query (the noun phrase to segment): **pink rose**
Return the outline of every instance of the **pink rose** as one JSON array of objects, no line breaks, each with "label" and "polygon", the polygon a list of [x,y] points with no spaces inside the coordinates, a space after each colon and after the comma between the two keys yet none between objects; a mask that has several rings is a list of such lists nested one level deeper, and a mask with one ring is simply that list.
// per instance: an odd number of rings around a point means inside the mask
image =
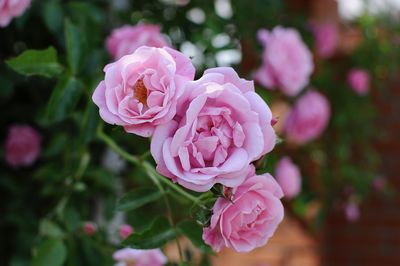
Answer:
[{"label": "pink rose", "polygon": [[119,231],[119,235],[120,235],[122,239],[126,239],[128,237],[133,233],[133,229],[132,226],[131,226],[127,224],[124,224],[120,226]]},{"label": "pink rose", "polygon": [[114,260],[118,261],[118,264],[115,266],[128,266],[132,265],[139,266],[161,266],[167,264],[167,257],[162,253],[160,249],[140,250],[129,248],[125,248],[115,252],[113,255]]},{"label": "pink rose", "polygon": [[223,198],[219,198],[214,205],[210,226],[204,229],[203,234],[203,240],[218,252],[224,247],[231,248],[238,252],[248,252],[267,243],[268,239],[273,235],[278,225],[282,221],[284,214],[283,206],[280,200],[283,196],[281,188],[270,174],[256,175],[254,166],[249,166],[249,171],[246,180],[239,186],[233,189],[233,193],[232,202]]},{"label": "pink rose", "polygon": [[301,176],[300,171],[297,165],[295,165],[289,157],[284,157],[277,163],[275,175],[279,184],[281,187],[286,198],[291,198],[297,196],[301,189]]},{"label": "pink rose", "polygon": [[315,91],[308,91],[298,99],[294,106],[290,112],[284,126],[284,131],[286,134],[288,140],[299,144],[303,144],[316,138],[323,132],[329,122],[330,114],[330,106],[328,100],[321,94]]},{"label": "pink rose", "polygon": [[286,29],[279,26],[276,27],[270,32],[264,29],[258,30],[258,37],[260,41],[264,46],[263,59],[262,65],[255,74],[255,79],[262,85],[270,89],[278,86],[287,96],[293,96],[297,94],[308,84],[310,76],[314,68],[311,53],[307,47],[303,42],[298,32],[294,29]]},{"label": "pink rose", "polygon": [[272,150],[275,144],[276,136],[271,125],[272,115],[268,105],[254,91],[253,82],[239,78],[236,72],[231,68],[214,68],[206,70],[201,79],[188,83],[185,93],[180,102],[175,120],[157,127],[151,142],[151,152],[157,164],[157,170],[174,181],[189,189],[200,192],[209,190],[216,182],[229,187],[234,187],[240,184],[245,178],[244,173],[250,163]]},{"label": "pink rose", "polygon": [[119,28],[113,30],[111,34],[106,41],[106,46],[109,53],[112,57],[116,60],[124,56],[132,53],[141,46],[157,47],[160,48],[166,46],[170,46],[167,40],[160,32],[160,28],[158,25],[144,24],[139,24],[134,26],[126,25]]},{"label": "pink rose", "polygon": [[26,9],[27,9],[31,2],[31,0],[0,0],[0,27],[6,27],[14,17],[17,17],[23,14]]},{"label": "pink rose", "polygon": [[353,91],[360,95],[364,95],[368,92],[369,88],[370,78],[368,72],[362,69],[353,69],[349,71],[348,76],[348,82],[349,86],[353,89]]},{"label": "pink rose", "polygon": [[176,111],[177,100],[183,92],[186,82],[194,78],[195,70],[189,58],[179,52],[167,47],[161,48],[148,47],[144,46],[137,49],[133,54],[127,55],[115,62],[107,65],[104,69],[105,75],[105,79],[100,82],[93,94],[92,98],[94,102],[99,108],[102,119],[108,123],[123,126],[125,131],[146,137],[152,136],[155,126],[167,123],[171,121],[175,115]]},{"label": "pink rose", "polygon": [[317,54],[322,58],[329,58],[334,54],[339,43],[339,35],[338,30],[336,24],[332,23],[322,23],[318,24],[316,23],[312,23],[311,28],[312,32],[314,36],[316,49]]},{"label": "pink rose", "polygon": [[33,128],[27,125],[14,125],[9,128],[8,134],[6,138],[5,145],[5,158],[8,164],[13,167],[30,166],[36,161],[40,154],[41,150],[41,137],[39,133]]}]

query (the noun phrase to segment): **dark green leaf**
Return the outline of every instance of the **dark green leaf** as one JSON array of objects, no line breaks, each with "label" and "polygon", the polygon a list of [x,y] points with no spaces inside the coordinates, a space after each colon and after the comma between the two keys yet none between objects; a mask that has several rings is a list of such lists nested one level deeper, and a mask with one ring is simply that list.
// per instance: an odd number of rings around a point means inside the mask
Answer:
[{"label": "dark green leaf", "polygon": [[52,46],[44,50],[27,50],[18,56],[6,61],[7,65],[17,72],[24,75],[41,75],[47,77],[52,77],[57,75],[61,73],[63,69],[61,65],[58,63],[56,50]]},{"label": "dark green leaf", "polygon": [[48,121],[52,122],[61,121],[73,111],[79,99],[81,93],[81,89],[82,85],[80,81],[74,77],[70,76],[63,76],[58,82],[54,90],[53,91],[48,104],[47,109],[46,117]]},{"label": "dark green leaf", "polygon": [[85,144],[89,143],[93,139],[96,134],[96,131],[99,120],[98,108],[93,103],[91,98],[88,98],[88,102],[87,105],[83,119],[83,121],[81,121],[81,126],[80,143]]},{"label": "dark green leaf", "polygon": [[131,248],[142,249],[149,249],[158,248],[162,246],[169,241],[176,237],[176,233],[174,229],[170,225],[168,221],[165,217],[159,217],[151,224],[149,228],[142,232],[134,233],[121,243],[125,246],[130,246]]},{"label": "dark green leaf", "polygon": [[63,11],[60,0],[50,0],[45,3],[41,11],[42,11],[42,16],[49,30],[54,33],[61,32],[63,23],[63,15],[64,17]]},{"label": "dark green leaf", "polygon": [[192,221],[186,220],[188,221],[183,221],[177,224],[177,229],[184,235],[198,248],[202,251],[205,252],[210,251],[210,247],[204,243],[203,239],[202,238],[202,233],[203,231],[201,226],[194,221]]},{"label": "dark green leaf", "polygon": [[64,29],[67,51],[67,56],[68,64],[73,74],[77,74],[81,68],[83,64],[85,45],[85,41],[81,29],[75,25],[70,21],[66,19]]},{"label": "dark green leaf", "polygon": [[57,239],[49,239],[41,243],[37,251],[36,255],[33,259],[32,266],[59,266],[63,265],[66,258],[67,252],[67,251],[62,241]]},{"label": "dark green leaf", "polygon": [[142,188],[128,193],[118,200],[116,208],[119,211],[128,211],[136,209],[146,204],[154,201],[158,199],[162,196],[162,193],[158,190],[156,190],[148,188]]}]

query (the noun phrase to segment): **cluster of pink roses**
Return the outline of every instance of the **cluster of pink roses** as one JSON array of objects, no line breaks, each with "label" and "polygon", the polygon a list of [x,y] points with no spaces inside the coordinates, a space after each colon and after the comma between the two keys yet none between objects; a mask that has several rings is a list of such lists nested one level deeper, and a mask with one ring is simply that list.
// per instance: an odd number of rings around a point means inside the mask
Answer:
[{"label": "cluster of pink roses", "polygon": [[283,207],[279,199],[284,195],[281,188],[269,174],[256,175],[252,162],[260,158],[273,149],[277,138],[271,124],[272,114],[267,104],[255,92],[253,82],[240,78],[232,68],[214,68],[206,70],[201,78],[194,80],[195,70],[189,58],[177,51],[167,47],[160,48],[141,46],[132,53],[124,56],[104,68],[105,76],[93,93],[93,100],[100,110],[100,115],[107,123],[123,126],[126,132],[146,137],[151,137],[151,153],[157,164],[157,171],[188,189],[199,192],[206,192],[218,183],[233,189],[232,202],[222,198],[218,199],[214,207],[210,226],[204,230],[203,239],[217,251],[222,247],[229,247],[241,252],[246,252],[265,244],[283,218]]}]

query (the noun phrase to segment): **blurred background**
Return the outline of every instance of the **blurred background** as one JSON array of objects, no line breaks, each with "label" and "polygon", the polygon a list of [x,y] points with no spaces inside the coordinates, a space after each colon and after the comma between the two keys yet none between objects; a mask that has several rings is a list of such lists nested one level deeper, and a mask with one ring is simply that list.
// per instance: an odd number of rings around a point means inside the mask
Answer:
[{"label": "blurred background", "polygon": [[[124,192],[147,183],[141,170],[129,165],[96,138],[96,129],[100,123],[97,109],[91,101],[91,94],[102,75],[102,67],[113,60],[106,47],[106,40],[115,29],[124,25],[153,24],[160,26],[160,33],[169,45],[188,55],[197,69],[196,77],[200,77],[206,68],[218,66],[233,66],[243,78],[254,79],[254,74],[262,64],[264,47],[257,37],[258,29],[270,30],[279,25],[297,30],[313,56],[314,70],[304,91],[315,90],[325,96],[330,106],[329,122],[320,134],[306,143],[295,143],[287,139],[284,128],[288,115],[301,96],[289,96],[278,89],[267,88],[256,80],[256,90],[269,105],[278,121],[275,128],[282,141],[271,154],[256,163],[261,172],[276,173],[277,164],[282,157],[289,156],[298,167],[301,177],[300,191],[290,198],[284,198],[285,219],[267,245],[248,254],[241,254],[227,250],[206,258],[186,240],[182,239],[196,265],[264,266],[363,265],[400,265],[400,198],[399,194],[400,150],[400,0],[210,0],[108,1],[102,0],[80,1],[43,0],[33,2],[25,13],[0,30],[0,102],[1,106],[0,135],[3,142],[0,167],[0,265],[29,265],[49,239],[61,239],[62,261],[55,265],[113,265],[111,255],[121,239],[117,232],[121,224],[131,224],[136,231],[144,228],[154,214],[165,211],[156,203],[129,213],[115,212],[115,203]],[[29,49],[45,49],[50,46],[55,47],[64,74],[56,78],[27,77],[16,73],[6,61]],[[6,143],[14,124],[25,124],[35,129],[40,145],[34,159],[20,167],[7,161]],[[134,154],[145,154],[150,142],[136,136],[127,136],[119,129],[110,126],[105,128],[113,139]],[[367,76],[364,88],[355,88],[349,77],[352,70],[360,70]],[[177,260],[177,251],[172,243],[163,250],[172,261]],[[187,217],[188,211],[182,211],[177,203],[174,216]],[[70,58],[72,44],[73,50],[76,60]]]}]

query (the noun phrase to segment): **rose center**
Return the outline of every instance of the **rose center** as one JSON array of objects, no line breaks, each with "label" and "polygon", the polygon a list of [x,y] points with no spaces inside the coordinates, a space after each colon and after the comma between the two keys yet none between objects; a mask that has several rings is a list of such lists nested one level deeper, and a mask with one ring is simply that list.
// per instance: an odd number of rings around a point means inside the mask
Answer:
[{"label": "rose center", "polygon": [[145,85],[144,84],[143,79],[139,79],[135,84],[133,87],[134,97],[140,102],[144,105],[147,106],[147,89]]}]

